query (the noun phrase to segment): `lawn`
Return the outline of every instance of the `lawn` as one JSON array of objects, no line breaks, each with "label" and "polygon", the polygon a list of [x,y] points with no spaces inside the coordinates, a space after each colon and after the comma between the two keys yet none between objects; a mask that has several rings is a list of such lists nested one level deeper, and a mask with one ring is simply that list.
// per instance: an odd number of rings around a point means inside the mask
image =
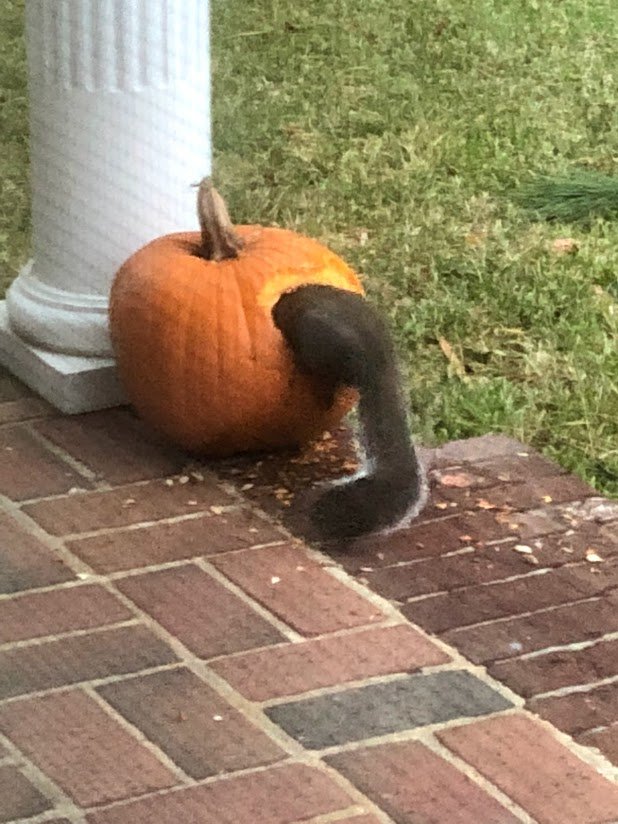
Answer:
[{"label": "lawn", "polygon": [[[536,446],[610,495],[618,495],[618,223],[593,221],[588,225],[532,223],[513,203],[509,194],[536,173],[559,174],[577,166],[618,173],[618,78],[615,55],[618,21],[615,0],[436,0],[315,0],[310,4],[281,0],[213,0],[214,139],[217,178],[237,221],[275,222],[314,235],[330,245],[362,272],[370,295],[390,317],[407,379],[414,428],[420,440],[431,443],[493,431],[508,433]],[[24,185],[26,159],[23,64],[18,1],[3,0],[0,15],[0,86],[2,127],[0,225],[0,265],[11,278],[24,258],[28,224]],[[553,242],[574,237],[573,251],[561,254]]]}]

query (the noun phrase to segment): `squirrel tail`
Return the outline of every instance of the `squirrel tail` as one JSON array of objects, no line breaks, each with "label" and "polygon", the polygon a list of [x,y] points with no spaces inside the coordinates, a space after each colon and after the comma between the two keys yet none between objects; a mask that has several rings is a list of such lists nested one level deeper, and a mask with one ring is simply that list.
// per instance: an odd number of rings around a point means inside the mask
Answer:
[{"label": "squirrel tail", "polygon": [[273,311],[273,318],[291,349],[298,369],[315,377],[325,387],[333,391],[342,386],[354,387],[360,392],[359,413],[366,458],[366,468],[359,475],[334,483],[318,499],[312,511],[312,519],[323,540],[347,540],[393,526],[408,516],[416,514],[424,503],[426,485],[422,468],[408,430],[406,408],[402,397],[394,347],[385,324],[376,310],[359,295],[329,286],[307,285],[281,296]]}]

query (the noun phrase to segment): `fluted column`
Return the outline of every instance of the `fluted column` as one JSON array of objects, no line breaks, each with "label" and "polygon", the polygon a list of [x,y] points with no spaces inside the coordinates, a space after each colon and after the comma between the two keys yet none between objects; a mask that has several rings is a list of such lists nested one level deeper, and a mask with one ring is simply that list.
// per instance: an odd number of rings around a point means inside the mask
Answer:
[{"label": "fluted column", "polygon": [[[114,404],[119,397],[115,382],[107,322],[108,293],[113,275],[125,258],[150,239],[169,232],[197,228],[192,184],[210,172],[209,0],[26,0],[26,30],[29,79],[33,257],[9,289],[0,334],[0,356],[11,369],[66,412]],[[77,396],[75,372],[69,384],[60,374],[54,387],[48,364],[59,364],[59,357],[84,374],[82,398]],[[42,358],[46,364],[44,381],[24,365],[24,360],[34,367]],[[99,373],[97,387],[89,386],[88,373]],[[107,387],[101,383],[100,370],[107,370]]]}]

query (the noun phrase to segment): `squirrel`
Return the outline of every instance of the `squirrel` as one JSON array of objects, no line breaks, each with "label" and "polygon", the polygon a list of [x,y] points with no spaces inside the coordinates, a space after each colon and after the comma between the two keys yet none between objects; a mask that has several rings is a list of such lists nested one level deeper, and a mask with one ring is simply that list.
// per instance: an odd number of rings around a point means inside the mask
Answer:
[{"label": "squirrel", "polygon": [[364,471],[350,478],[334,482],[318,499],[309,514],[322,540],[345,541],[390,528],[417,515],[426,501],[427,485],[423,469],[408,430],[406,408],[403,400],[395,351],[389,332],[379,313],[360,295],[330,286],[309,284],[282,294],[272,310],[273,321],[289,347],[297,369],[315,378],[323,390],[334,394],[339,387],[354,387],[360,394],[359,412],[366,463]]}]

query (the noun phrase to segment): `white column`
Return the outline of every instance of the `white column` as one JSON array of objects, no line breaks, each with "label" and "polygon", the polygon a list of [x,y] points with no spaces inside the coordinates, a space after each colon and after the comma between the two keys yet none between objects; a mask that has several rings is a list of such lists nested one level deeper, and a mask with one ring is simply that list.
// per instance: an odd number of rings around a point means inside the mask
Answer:
[{"label": "white column", "polygon": [[209,0],[26,0],[26,35],[28,56],[33,237],[33,258],[10,287],[4,306],[0,305],[0,361],[62,411],[75,412],[112,405],[123,399],[116,381],[107,325],[108,291],[115,271],[132,252],[160,234],[197,228],[193,184],[211,172],[209,44]]}]

